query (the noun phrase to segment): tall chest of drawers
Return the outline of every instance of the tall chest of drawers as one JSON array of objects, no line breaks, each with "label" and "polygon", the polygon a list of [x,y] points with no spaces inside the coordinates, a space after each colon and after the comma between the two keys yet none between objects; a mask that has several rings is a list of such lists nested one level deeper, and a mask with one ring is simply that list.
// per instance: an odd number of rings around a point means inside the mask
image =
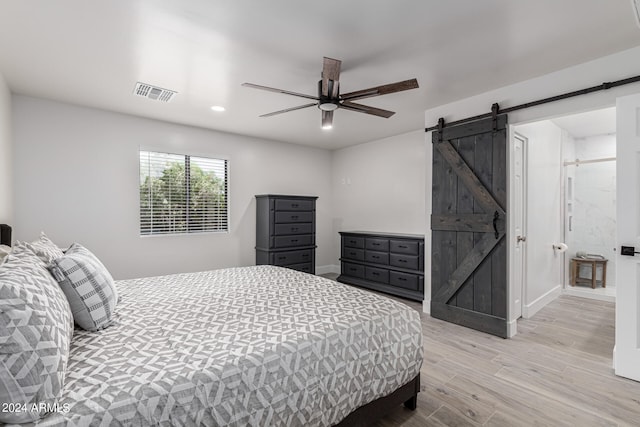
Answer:
[{"label": "tall chest of drawers", "polygon": [[363,232],[340,232],[341,238],[341,274],[337,280],[341,282],[371,289],[419,301],[424,300],[424,237],[418,235]]},{"label": "tall chest of drawers", "polygon": [[309,273],[315,274],[315,250],[316,246],[315,225],[315,204],[317,197],[312,196],[275,195],[268,194],[266,195],[256,195],[256,265],[262,265],[266,264],[281,266]]}]

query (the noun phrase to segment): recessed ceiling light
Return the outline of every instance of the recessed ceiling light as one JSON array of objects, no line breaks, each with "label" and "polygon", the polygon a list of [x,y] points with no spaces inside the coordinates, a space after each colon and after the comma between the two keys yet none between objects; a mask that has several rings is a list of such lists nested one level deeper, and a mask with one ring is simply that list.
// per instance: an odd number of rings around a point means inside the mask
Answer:
[{"label": "recessed ceiling light", "polygon": [[325,125],[323,126],[322,127],[323,130],[328,130],[332,129],[332,125]]},{"label": "recessed ceiling light", "polygon": [[211,109],[212,110],[216,112],[222,112],[226,110],[224,107],[220,106],[212,106]]}]

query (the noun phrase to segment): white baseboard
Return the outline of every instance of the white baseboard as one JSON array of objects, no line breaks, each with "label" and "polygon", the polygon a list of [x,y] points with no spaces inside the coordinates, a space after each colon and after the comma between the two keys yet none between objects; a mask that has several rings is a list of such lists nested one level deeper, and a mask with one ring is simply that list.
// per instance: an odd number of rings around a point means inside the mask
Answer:
[{"label": "white baseboard", "polygon": [[[586,289],[582,289],[578,287],[568,287],[563,290],[563,294],[602,301],[615,302],[615,290],[611,293],[606,292],[593,292],[590,288]],[[598,291],[602,291],[602,288],[598,288]],[[606,288],[605,291],[607,291],[611,288]]]},{"label": "white baseboard", "polygon": [[507,323],[507,337],[510,338],[511,338],[517,334],[517,320],[512,320]]},{"label": "white baseboard", "polygon": [[546,293],[531,303],[523,306],[522,315],[523,318],[530,318],[534,316],[537,312],[549,303],[554,300],[560,295],[562,291],[562,285],[557,285]]},{"label": "white baseboard", "polygon": [[612,356],[612,367],[615,372],[616,364],[616,348],[615,344],[613,349]]},{"label": "white baseboard", "polygon": [[322,266],[316,266],[316,275],[319,275],[331,273],[340,274],[340,266],[338,265],[326,265]]},{"label": "white baseboard", "polygon": [[430,299],[426,299],[425,297],[422,304],[423,312],[427,314],[430,314]]}]

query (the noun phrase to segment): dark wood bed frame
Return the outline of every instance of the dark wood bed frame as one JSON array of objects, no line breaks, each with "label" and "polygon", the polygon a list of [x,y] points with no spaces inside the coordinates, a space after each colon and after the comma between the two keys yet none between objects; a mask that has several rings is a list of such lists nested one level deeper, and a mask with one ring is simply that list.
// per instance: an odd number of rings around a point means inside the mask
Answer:
[{"label": "dark wood bed frame", "polygon": [[403,403],[408,409],[415,410],[417,406],[417,395],[420,390],[420,373],[415,378],[389,395],[378,399],[360,407],[351,413],[342,421],[334,427],[366,427],[370,426],[386,415],[393,409]]},{"label": "dark wood bed frame", "polygon": [[0,244],[8,246],[11,246],[11,238],[12,230],[10,226],[5,224],[0,224]]},{"label": "dark wood bed frame", "polygon": [[[334,427],[367,427],[371,425],[376,421],[388,414],[391,410],[404,403],[404,406],[414,411],[417,406],[417,395],[420,390],[420,373],[416,377],[387,396],[382,397],[358,408],[351,413]],[[5,224],[0,224],[0,244],[11,246],[11,240],[12,230],[10,226]]]}]

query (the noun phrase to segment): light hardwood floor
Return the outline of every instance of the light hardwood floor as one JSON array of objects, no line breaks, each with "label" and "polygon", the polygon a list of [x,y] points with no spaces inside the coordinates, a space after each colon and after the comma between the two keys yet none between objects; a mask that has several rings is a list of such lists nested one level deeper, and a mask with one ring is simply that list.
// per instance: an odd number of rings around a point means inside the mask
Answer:
[{"label": "light hardwood floor", "polygon": [[614,376],[611,365],[614,340],[614,303],[562,295],[539,312],[531,319],[519,319],[517,336],[506,340],[438,320],[423,314],[421,304],[401,299],[397,299],[421,312],[425,353],[421,376],[421,391],[418,396],[418,407],[414,412],[400,406],[378,423],[376,427],[399,426],[409,427],[440,426],[640,426],[640,383]]}]

